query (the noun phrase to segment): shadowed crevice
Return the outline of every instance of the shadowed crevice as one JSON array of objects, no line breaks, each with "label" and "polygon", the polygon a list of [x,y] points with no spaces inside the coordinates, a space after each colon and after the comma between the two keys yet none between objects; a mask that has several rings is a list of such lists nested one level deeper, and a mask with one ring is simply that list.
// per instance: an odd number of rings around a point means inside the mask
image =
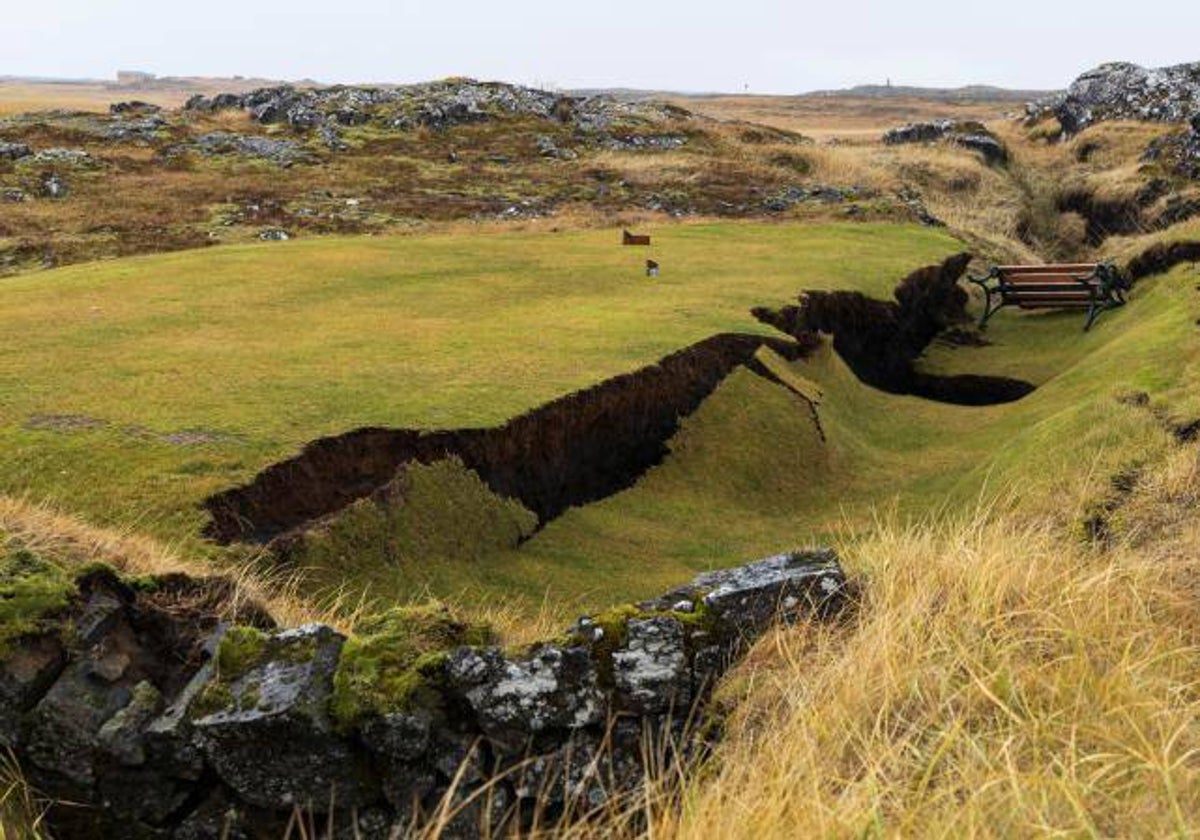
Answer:
[{"label": "shadowed crevice", "polygon": [[569,508],[596,501],[632,486],[642,474],[665,459],[669,439],[678,431],[680,418],[689,415],[740,365],[778,382],[777,378],[753,357],[765,345],[789,359],[799,358],[805,346],[788,340],[722,333],[670,355],[656,363],[545,404],[498,427],[437,431],[410,429],[364,428],[311,442],[297,456],[267,468],[248,483],[212,496],[204,502],[211,518],[204,534],[220,542],[252,541],[264,543],[338,511],[383,489],[405,463],[429,463],[453,456],[478,475],[497,494],[518,500],[544,524]]},{"label": "shadowed crevice", "polygon": [[891,393],[909,394],[947,403],[978,406],[1012,402],[1032,392],[1036,386],[1017,379],[977,375],[939,376],[916,371],[912,365],[934,338],[968,319],[965,308],[969,297],[958,283],[972,256],[964,253],[952,256],[940,264],[918,269],[896,286],[894,301],[877,300],[853,291],[818,291],[803,293],[800,304],[776,309],[761,307],[752,310],[757,318],[804,342],[821,332],[832,334],[834,348],[862,382]]}]

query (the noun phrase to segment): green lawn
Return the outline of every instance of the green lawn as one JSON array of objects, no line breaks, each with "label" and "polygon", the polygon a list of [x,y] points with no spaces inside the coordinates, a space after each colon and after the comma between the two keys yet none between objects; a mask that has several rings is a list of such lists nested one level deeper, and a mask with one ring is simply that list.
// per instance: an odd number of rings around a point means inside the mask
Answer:
[{"label": "green lawn", "polygon": [[[314,438],[369,424],[442,428],[494,424],[555,397],[654,360],[721,330],[766,330],[748,314],[752,305],[785,303],[803,288],[853,287],[884,295],[911,267],[940,259],[958,246],[945,234],[903,225],[725,225],[656,228],[653,249],[621,248],[617,231],[304,240],[103,262],[9,279],[0,288],[0,492],[45,498],[100,523],[130,525],[162,537],[187,540],[204,521],[195,505],[209,493],[242,481]],[[642,261],[649,255],[663,263],[663,276],[652,283],[643,276]],[[169,434],[200,432],[183,445],[162,439]]]},{"label": "green lawn", "polygon": [[[954,350],[956,367],[969,371],[975,353],[983,365],[1007,353],[1013,375],[1041,369],[1047,352],[1060,364],[1057,373],[1037,377],[1042,387],[1019,403],[982,408],[945,405],[865,387],[828,348],[809,359],[784,365],[823,391],[820,414],[827,440],[821,443],[804,406],[790,391],[743,370],[736,372],[687,420],[671,443],[672,454],[627,491],[562,516],[517,549],[480,557],[456,550],[434,551],[393,564],[353,562],[371,554],[354,552],[323,564],[317,580],[333,589],[349,578],[386,598],[424,591],[490,600],[512,596],[530,604],[553,603],[563,614],[654,594],[697,572],[868,529],[878,513],[896,510],[901,517],[916,519],[964,513],[979,505],[1006,504],[1056,514],[1068,525],[1081,525],[1089,510],[1053,507],[1062,499],[1104,498],[1112,475],[1157,457],[1176,444],[1155,413],[1117,400],[1129,391],[1144,390],[1162,414],[1179,419],[1200,417],[1200,296],[1181,269],[1166,277],[1149,279],[1133,294],[1131,305],[1084,338],[1074,321],[1020,317],[993,333],[993,347]],[[455,532],[455,522],[432,518],[421,524],[423,532]]]},{"label": "green lawn", "polygon": [[[567,392],[644,364],[718,331],[768,331],[747,314],[751,306],[785,304],[802,288],[855,288],[883,298],[906,273],[959,249],[946,234],[905,225],[726,225],[662,227],[651,250],[618,247],[612,232],[304,241],[109,262],[28,276],[0,284],[0,492],[47,498],[96,522],[121,524],[198,548],[199,500],[292,453],[313,437],[369,424],[434,428],[492,424]],[[371,533],[381,518],[364,510],[359,541],[337,543],[312,570],[314,587],[364,589],[386,601],[435,594],[538,603],[547,596],[565,612],[651,594],[695,572],[868,528],[875,511],[895,507],[906,517],[958,511],[999,494],[1043,503],[1084,480],[1103,492],[1109,475],[1173,445],[1158,417],[1115,400],[1122,391],[1145,390],[1165,416],[1200,417],[1200,337],[1195,279],[1182,269],[1141,283],[1125,309],[1105,315],[1086,336],[1077,317],[1003,312],[992,321],[988,348],[933,348],[923,364],[929,371],[1002,373],[1036,381],[1040,389],[1020,403],[983,408],[944,405],[866,388],[831,351],[795,363],[766,359],[805,390],[821,390],[822,442],[805,403],[788,389],[741,369],[728,378],[671,440],[671,455],[626,492],[564,514],[517,548],[505,548],[531,524],[524,512],[450,464],[411,475],[409,508],[388,520],[404,527],[399,558],[378,562]],[[70,429],[28,428],[45,414],[93,418],[107,425]],[[639,267],[649,253],[664,265],[659,281],[646,281]],[[160,436],[184,431],[213,433],[211,441],[168,442]]]}]

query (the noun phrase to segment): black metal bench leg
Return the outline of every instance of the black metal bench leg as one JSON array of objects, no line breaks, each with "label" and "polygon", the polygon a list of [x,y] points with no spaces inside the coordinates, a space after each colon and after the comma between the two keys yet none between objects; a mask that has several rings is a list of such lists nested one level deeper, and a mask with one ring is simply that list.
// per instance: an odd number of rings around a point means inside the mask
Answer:
[{"label": "black metal bench leg", "polygon": [[999,309],[1003,307],[1003,302],[995,306],[992,305],[993,291],[989,289],[985,289],[986,294],[985,303],[985,309],[979,324],[979,330],[985,330],[989,320]]},{"label": "black metal bench leg", "polygon": [[1085,333],[1089,331],[1091,327],[1100,314],[1110,308],[1108,301],[1100,298],[1094,289],[1091,292],[1088,314],[1084,329]]}]

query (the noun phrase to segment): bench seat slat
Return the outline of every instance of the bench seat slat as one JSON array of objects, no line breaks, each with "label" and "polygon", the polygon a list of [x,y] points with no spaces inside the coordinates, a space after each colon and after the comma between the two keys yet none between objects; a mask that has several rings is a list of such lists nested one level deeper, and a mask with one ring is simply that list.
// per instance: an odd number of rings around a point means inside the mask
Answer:
[{"label": "bench seat slat", "polygon": [[1064,300],[1060,299],[1051,301],[1039,300],[1034,299],[1015,301],[1014,303],[1018,308],[1027,309],[1068,308],[1086,308],[1090,306],[1090,301],[1086,300]]}]

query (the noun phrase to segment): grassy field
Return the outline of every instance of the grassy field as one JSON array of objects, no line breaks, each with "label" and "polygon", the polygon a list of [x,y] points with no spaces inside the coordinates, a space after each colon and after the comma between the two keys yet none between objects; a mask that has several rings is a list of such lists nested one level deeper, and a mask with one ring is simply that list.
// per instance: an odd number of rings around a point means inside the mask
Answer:
[{"label": "grassy field", "polygon": [[[3,343],[0,489],[201,551],[199,501],[296,451],[306,440],[368,424],[441,428],[492,425],[561,394],[637,367],[720,330],[770,332],[747,314],[752,305],[785,303],[803,288],[856,288],[882,298],[908,270],[954,251],[957,243],[937,232],[896,225],[726,225],[657,228],[651,254],[664,265],[664,277],[650,283],[639,270],[646,251],[618,247],[612,232],[490,235],[473,240],[468,250],[456,236],[299,242],[101,263],[7,281],[0,301]],[[1143,389],[1169,414],[1197,414],[1194,281],[1188,267],[1139,287],[1127,309],[1108,314],[1085,336],[1075,315],[1000,313],[989,328],[990,347],[932,349],[923,366],[937,372],[991,372],[1031,379],[1040,390],[1016,405],[966,409],[865,388],[829,351],[790,365],[777,357],[769,364],[821,391],[822,443],[805,405],[787,389],[744,371],[732,375],[671,440],[671,456],[627,491],[560,517],[515,550],[503,548],[529,524],[497,500],[467,506],[493,512],[470,522],[428,506],[410,522],[421,556],[381,565],[368,552],[334,547],[311,572],[312,591],[364,590],[387,599],[431,592],[464,600],[514,598],[528,607],[550,598],[562,612],[649,594],[693,572],[868,527],[874,510],[895,505],[901,514],[958,509],[980,495],[1018,486],[1026,496],[1050,497],[1059,478],[1093,472],[1104,477],[1165,447],[1169,436],[1154,413],[1119,404],[1118,394]],[[469,478],[441,473],[417,478],[465,500],[488,493]]]},{"label": "grassy field", "polygon": [[[731,377],[672,440],[672,456],[629,491],[564,515],[511,555],[503,555],[479,570],[479,578],[500,592],[519,591],[534,599],[552,580],[555,597],[590,589],[584,603],[592,604],[616,591],[630,598],[649,594],[692,572],[781,550],[869,531],[879,510],[893,510],[902,520],[950,514],[1000,496],[1029,507],[1046,503],[1091,477],[1101,498],[1112,475],[1158,457],[1174,444],[1170,435],[1152,411],[1121,404],[1117,397],[1141,390],[1168,416],[1177,420],[1200,418],[1200,337],[1194,324],[1200,305],[1190,273],[1182,268],[1166,279],[1153,281],[1136,292],[1131,305],[1082,337],[1077,318],[1005,313],[995,319],[990,348],[952,350],[956,367],[965,370],[996,368],[1011,375],[1030,374],[1042,387],[1019,403],[982,408],[960,407],[882,393],[861,384],[832,352],[792,364],[793,369],[823,390],[820,412],[827,442],[821,445],[787,390],[745,373]],[[443,588],[452,580],[434,577]]]},{"label": "grassy field", "polygon": [[914,96],[875,97],[846,94],[830,96],[813,95],[783,96],[728,95],[680,97],[674,101],[691,110],[720,119],[742,120],[796,132],[819,139],[836,138],[862,140],[875,140],[888,129],[907,122],[938,119],[978,120],[985,121],[998,119],[1020,107],[1011,101],[983,100],[940,101]]},{"label": "grassy field", "polygon": [[[719,225],[660,228],[652,249],[622,249],[614,231],[476,236],[466,247],[461,236],[292,242],[99,263],[7,280],[0,296],[0,445],[5,451],[0,480],[4,492],[47,498],[104,524],[131,524],[163,538],[182,539],[195,534],[203,520],[195,505],[209,493],[244,480],[314,438],[368,424],[444,428],[495,424],[554,397],[656,360],[669,352],[722,330],[766,331],[748,314],[752,305],[785,303],[803,288],[856,287],[881,296],[913,266],[939,259],[956,246],[940,233],[899,226],[777,226]],[[663,263],[663,277],[647,282],[640,266],[648,254]]]}]

